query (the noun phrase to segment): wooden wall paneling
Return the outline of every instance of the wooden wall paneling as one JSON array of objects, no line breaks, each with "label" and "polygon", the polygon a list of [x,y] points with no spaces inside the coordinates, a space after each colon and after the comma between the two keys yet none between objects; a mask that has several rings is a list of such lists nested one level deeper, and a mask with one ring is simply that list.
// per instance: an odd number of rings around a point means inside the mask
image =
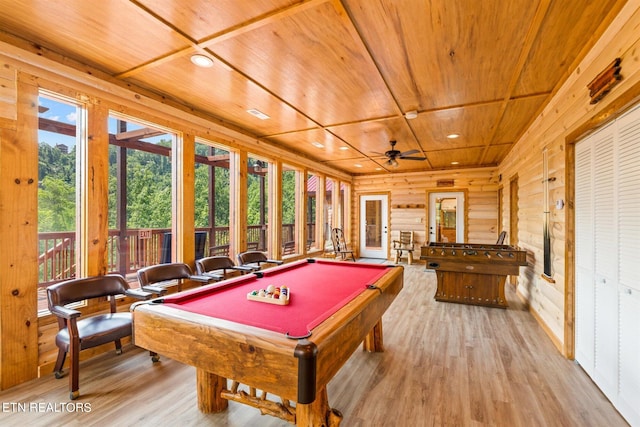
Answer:
[{"label": "wooden wall paneling", "polygon": [[80,244],[81,270],[79,274],[83,277],[98,275],[103,275],[107,273],[107,263],[109,172],[109,145],[108,122],[109,111],[98,103],[90,102],[85,105],[85,112],[77,122],[83,124],[77,130],[84,130],[80,140],[81,165],[88,166],[79,168],[80,184]]},{"label": "wooden wall paneling", "polygon": [[[450,187],[437,187],[437,180],[454,179],[455,189],[464,189],[469,190],[465,201],[468,205],[467,211],[473,211],[474,219],[469,219],[466,225],[469,241],[472,241],[472,235],[476,243],[487,242],[494,242],[497,237],[495,230],[498,215],[496,202],[498,183],[498,178],[495,168],[480,169],[452,171],[441,171],[429,173],[405,173],[378,175],[356,176],[354,180],[354,192],[358,194],[373,193],[379,192],[379,188],[390,188],[390,229],[392,238],[400,230],[413,230],[416,236],[415,241],[421,244],[428,240],[427,228],[428,224],[428,204],[427,191],[449,191]],[[423,209],[410,209],[399,205],[424,205]]]},{"label": "wooden wall paneling", "polygon": [[19,73],[17,77],[16,130],[0,129],[0,232],[0,278],[0,390],[37,377],[38,344],[37,292],[38,274],[37,251],[37,235],[38,147],[37,140],[38,118],[38,89]]},{"label": "wooden wall paneling", "polygon": [[307,169],[296,170],[295,183],[296,200],[295,203],[295,220],[296,226],[294,230],[296,243],[295,254],[306,254],[307,250],[307,240],[310,238],[307,235],[306,217],[307,207]]},{"label": "wooden wall paneling", "polygon": [[230,152],[230,163],[231,167],[229,195],[230,199],[230,216],[229,220],[230,240],[230,256],[234,259],[237,254],[246,251],[247,247],[247,175],[248,155],[246,151],[241,150],[237,152]]},{"label": "wooden wall paneling", "polygon": [[195,136],[189,133],[181,134],[174,131],[174,143],[172,151],[172,201],[172,232],[174,236],[182,237],[172,239],[172,261],[186,262],[195,270],[195,160]]},{"label": "wooden wall paneling", "polygon": [[[640,12],[638,1],[626,4],[593,48],[584,58],[562,87],[558,88],[553,99],[535,119],[499,167],[499,172],[504,176],[519,176],[518,196],[520,207],[517,224],[520,230],[518,243],[531,252],[530,260],[532,264],[520,277],[518,292],[529,299],[530,309],[562,353],[570,357],[573,353],[573,307],[573,289],[575,277],[571,255],[573,231],[566,218],[574,213],[567,208],[571,205],[570,182],[568,157],[566,144],[589,132],[626,108],[637,98],[638,93],[633,93],[640,81],[640,65],[635,58],[640,42],[637,29],[640,24]],[[549,184],[552,218],[552,270],[556,284],[551,286],[539,276],[542,271],[542,215],[536,204],[542,203],[542,148],[548,147],[550,175],[557,179]],[[623,80],[598,104],[590,105],[587,84],[615,58],[621,56]],[[554,206],[557,199],[565,200],[567,207],[557,211]],[[563,300],[563,313],[559,317],[556,311],[558,296]]]},{"label": "wooden wall paneling", "polygon": [[0,63],[0,119],[2,120],[0,123],[4,122],[8,125],[12,122],[14,127],[15,125],[17,110],[16,106],[17,104],[16,75],[17,71],[15,67],[7,63]]},{"label": "wooden wall paneling", "polygon": [[283,163],[278,160],[273,162],[269,162],[268,181],[268,191],[269,195],[268,208],[268,252],[271,257],[278,259],[282,259],[282,193]]}]

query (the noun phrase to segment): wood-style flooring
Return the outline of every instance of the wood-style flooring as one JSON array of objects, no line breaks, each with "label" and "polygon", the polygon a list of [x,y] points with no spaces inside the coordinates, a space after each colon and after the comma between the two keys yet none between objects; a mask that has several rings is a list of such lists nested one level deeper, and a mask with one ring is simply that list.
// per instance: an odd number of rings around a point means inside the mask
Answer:
[{"label": "wood-style flooring", "polygon": [[[615,409],[577,364],[562,357],[536,322],[520,302],[511,286],[507,285],[508,310],[434,302],[435,274],[418,265],[405,266],[405,287],[383,318],[385,353],[371,354],[357,350],[328,386],[329,403],[344,414],[342,426],[623,426],[627,425]],[[269,416],[263,416],[255,409],[230,401],[228,411],[217,414],[200,414],[196,402],[195,369],[165,358],[153,365],[147,352],[129,345],[120,357],[111,352],[81,363],[80,398],[70,403],[68,399],[68,377],[56,381],[52,374],[1,392],[0,425],[5,426],[243,426],[286,426],[291,424]]]}]

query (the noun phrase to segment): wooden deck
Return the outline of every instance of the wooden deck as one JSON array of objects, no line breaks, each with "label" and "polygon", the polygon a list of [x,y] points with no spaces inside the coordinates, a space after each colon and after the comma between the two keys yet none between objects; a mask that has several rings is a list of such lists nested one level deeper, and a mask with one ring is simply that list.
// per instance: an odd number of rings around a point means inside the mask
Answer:
[{"label": "wooden deck", "polygon": [[[329,403],[344,414],[343,426],[581,426],[627,426],[625,422],[579,366],[561,356],[546,335],[516,297],[511,286],[507,284],[509,306],[506,310],[433,301],[436,275],[415,264],[405,267],[405,288],[384,316],[385,353],[369,354],[357,350],[328,386]],[[196,402],[195,369],[165,358],[153,366],[146,352],[128,345],[120,357],[111,352],[81,363],[80,380],[81,397],[70,405],[90,412],[68,411],[68,378],[57,380],[51,375],[1,392],[0,424],[4,426],[92,426],[159,426],[170,425],[193,426],[288,426],[287,422],[268,416],[261,416],[257,409],[230,402],[228,411],[218,414],[200,414]],[[39,411],[22,413],[14,403],[43,404]]]}]

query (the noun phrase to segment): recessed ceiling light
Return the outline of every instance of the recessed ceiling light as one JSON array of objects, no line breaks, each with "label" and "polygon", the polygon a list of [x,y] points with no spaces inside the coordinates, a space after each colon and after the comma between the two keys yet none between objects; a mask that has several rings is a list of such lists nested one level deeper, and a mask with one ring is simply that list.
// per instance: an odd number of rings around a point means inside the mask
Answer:
[{"label": "recessed ceiling light", "polygon": [[341,150],[347,150],[350,148],[347,146],[342,146],[338,148]]},{"label": "recessed ceiling light", "polygon": [[354,166],[358,168],[362,168],[363,166],[360,164],[354,164]]},{"label": "recessed ceiling light", "polygon": [[262,120],[265,120],[271,118],[268,115],[256,109],[251,109],[247,110],[248,113]]},{"label": "recessed ceiling light", "polygon": [[379,171],[383,169],[379,167],[378,167],[374,169],[377,171]]},{"label": "recessed ceiling light", "polygon": [[451,165],[457,165],[460,163],[457,161],[453,161],[452,160]]},{"label": "recessed ceiling light", "polygon": [[207,68],[213,66],[213,60],[207,56],[202,54],[195,54],[191,56],[191,62],[197,66]]},{"label": "recessed ceiling light", "polygon": [[323,148],[324,146],[323,144],[317,141],[313,141],[315,142],[312,142],[312,145],[318,148]]},{"label": "recessed ceiling light", "polygon": [[405,115],[404,115],[406,119],[413,119],[417,118],[418,114],[419,113],[415,110],[413,110],[405,113]]},{"label": "recessed ceiling light", "polygon": [[461,134],[453,133],[448,135],[447,134],[447,138],[451,139],[455,139],[461,136],[459,135]]}]

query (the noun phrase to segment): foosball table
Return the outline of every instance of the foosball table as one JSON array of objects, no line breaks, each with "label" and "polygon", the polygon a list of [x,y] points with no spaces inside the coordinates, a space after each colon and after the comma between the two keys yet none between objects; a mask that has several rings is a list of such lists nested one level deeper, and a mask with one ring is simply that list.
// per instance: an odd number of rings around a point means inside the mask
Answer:
[{"label": "foosball table", "polygon": [[437,289],[435,295],[436,301],[443,301],[503,308],[508,307],[504,289],[507,275],[519,275],[519,267],[527,265],[526,252],[514,246],[459,243],[431,243],[421,247],[420,259],[426,261],[426,268],[435,270],[437,277]]}]

